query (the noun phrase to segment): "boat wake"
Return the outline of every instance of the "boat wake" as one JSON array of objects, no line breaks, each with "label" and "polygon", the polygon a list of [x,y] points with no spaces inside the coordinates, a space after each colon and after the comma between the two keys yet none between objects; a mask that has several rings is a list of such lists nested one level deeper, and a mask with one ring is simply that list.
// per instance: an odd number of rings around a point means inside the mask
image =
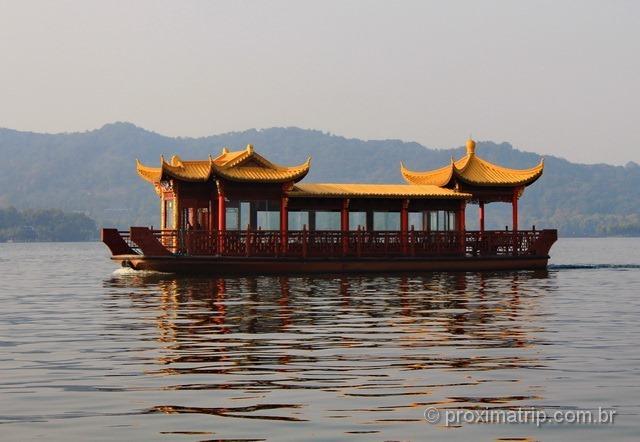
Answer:
[{"label": "boat wake", "polygon": [[129,267],[122,267],[115,270],[112,275],[120,277],[139,276],[168,275],[172,273],[167,273],[163,272],[148,270],[136,270]]},{"label": "boat wake", "polygon": [[640,264],[552,264],[548,265],[548,270],[563,270],[586,269],[610,269],[619,270],[640,269]]}]

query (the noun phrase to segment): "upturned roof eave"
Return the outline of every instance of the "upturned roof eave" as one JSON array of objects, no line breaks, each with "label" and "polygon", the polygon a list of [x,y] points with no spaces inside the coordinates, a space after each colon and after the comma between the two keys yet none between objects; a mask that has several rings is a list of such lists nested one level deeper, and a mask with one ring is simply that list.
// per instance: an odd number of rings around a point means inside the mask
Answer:
[{"label": "upturned roof eave", "polygon": [[290,167],[284,167],[269,162],[261,157],[260,164],[266,165],[265,169],[272,171],[275,176],[271,177],[258,178],[249,176],[243,176],[242,172],[238,173],[238,167],[244,162],[245,158],[237,162],[231,167],[227,167],[216,164],[214,159],[210,156],[208,162],[208,170],[201,175],[191,175],[186,172],[183,173],[180,168],[185,169],[189,167],[189,162],[184,162],[177,157],[175,161],[180,165],[168,164],[161,155],[161,165],[157,168],[144,165],[136,159],[136,167],[138,175],[145,180],[153,184],[171,178],[189,182],[206,182],[219,177],[228,181],[241,182],[270,183],[283,183],[291,181],[297,182],[304,178],[308,173],[310,169],[311,158],[310,157],[303,163],[299,165]]},{"label": "upturned roof eave", "polygon": [[[343,183],[307,183],[295,186],[288,192],[288,196],[294,198],[363,198],[386,199],[452,199],[456,200],[473,198],[471,194],[438,187],[433,185],[393,184],[365,184]],[[406,186],[406,190],[401,188]]]},{"label": "upturned roof eave", "polygon": [[[407,169],[401,161],[401,173],[406,182],[413,185],[432,185],[440,187],[446,187],[450,182],[453,175],[454,164],[452,162],[450,165],[437,169],[423,172],[419,172]],[[445,175],[445,178],[435,178],[435,176],[442,174],[447,168],[449,172]]]}]

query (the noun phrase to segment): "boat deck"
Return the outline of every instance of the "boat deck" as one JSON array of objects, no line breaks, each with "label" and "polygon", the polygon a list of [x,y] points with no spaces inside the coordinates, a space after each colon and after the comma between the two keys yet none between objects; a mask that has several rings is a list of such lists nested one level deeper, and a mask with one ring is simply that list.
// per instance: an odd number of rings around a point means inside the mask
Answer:
[{"label": "boat deck", "polygon": [[227,274],[252,273],[296,273],[386,271],[489,270],[546,268],[550,248],[557,239],[557,230],[440,232],[412,231],[404,233],[396,231],[271,231],[227,231],[223,232],[190,230],[154,230],[144,227],[132,227],[129,232],[103,228],[101,237],[112,253],[114,259],[131,268],[172,272],[197,272]]}]

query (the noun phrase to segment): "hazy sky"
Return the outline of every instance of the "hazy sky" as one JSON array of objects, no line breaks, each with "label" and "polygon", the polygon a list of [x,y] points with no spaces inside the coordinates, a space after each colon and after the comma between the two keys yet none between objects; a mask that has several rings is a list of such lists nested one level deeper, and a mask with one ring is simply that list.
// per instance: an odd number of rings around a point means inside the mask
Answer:
[{"label": "hazy sky", "polygon": [[0,126],[24,130],[55,132],[88,130],[112,121],[127,121],[167,135],[198,136],[256,127],[293,126],[318,129],[350,137],[411,139],[432,147],[450,147],[463,144],[469,134],[480,140],[508,141],[522,149],[563,156],[574,161],[624,164],[628,160],[640,161],[638,144],[640,120],[640,1],[379,1],[155,1],[0,1]]}]

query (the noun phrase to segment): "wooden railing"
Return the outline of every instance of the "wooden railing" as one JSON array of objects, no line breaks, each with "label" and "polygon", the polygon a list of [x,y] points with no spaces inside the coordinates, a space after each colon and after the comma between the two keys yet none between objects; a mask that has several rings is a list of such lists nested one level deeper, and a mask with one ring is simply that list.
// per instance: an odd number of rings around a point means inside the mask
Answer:
[{"label": "wooden railing", "polygon": [[130,247],[132,251],[136,252],[137,253],[141,253],[141,251],[140,247],[131,240],[130,233],[129,231],[119,231],[117,232],[124,241],[128,247]]},{"label": "wooden railing", "polygon": [[557,237],[556,230],[504,231],[469,231],[462,233],[455,231],[438,232],[412,231],[404,233],[396,231],[369,231],[359,230],[346,232],[336,231],[288,231],[283,238],[280,231],[253,230],[224,232],[197,230],[178,231],[172,230],[142,230],[148,233],[139,237],[138,244],[131,240],[129,232],[118,232],[120,236],[135,253],[145,254],[145,248],[169,252],[176,255],[205,256],[214,255],[236,257],[246,256],[263,257],[291,257],[308,258],[327,257],[440,256],[508,256],[546,254],[550,246]]}]

